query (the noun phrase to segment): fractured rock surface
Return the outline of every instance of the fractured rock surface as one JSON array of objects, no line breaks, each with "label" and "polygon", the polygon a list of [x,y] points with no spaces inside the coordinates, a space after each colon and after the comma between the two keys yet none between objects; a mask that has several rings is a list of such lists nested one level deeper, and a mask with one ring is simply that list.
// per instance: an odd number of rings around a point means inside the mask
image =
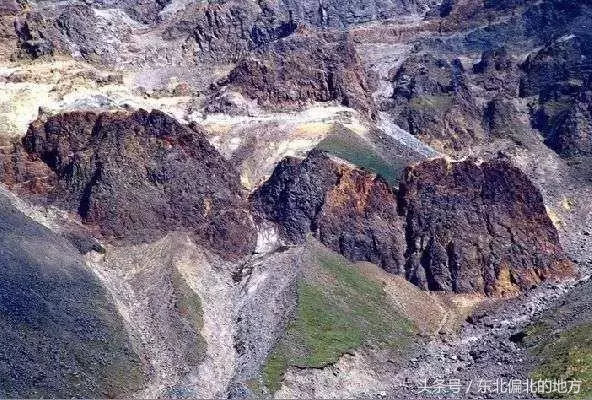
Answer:
[{"label": "fractured rock surface", "polygon": [[255,208],[265,217],[279,224],[281,232],[288,241],[300,243],[310,231],[325,245],[355,261],[371,261],[394,273],[405,274],[410,281],[425,289],[466,293],[509,294],[528,288],[550,278],[568,277],[574,273],[572,265],[564,256],[556,230],[546,212],[541,194],[522,172],[504,161],[491,161],[479,165],[471,161],[449,163],[443,159],[422,162],[405,170],[398,194],[379,178],[367,173],[336,163],[321,153],[313,152],[305,160],[287,159],[278,166],[269,181],[256,192],[252,199]]},{"label": "fractured rock surface", "polygon": [[484,138],[485,133],[481,123],[481,110],[475,102],[470,92],[463,67],[459,60],[455,60],[451,63],[443,59],[438,59],[429,54],[418,56],[413,56],[406,60],[396,72],[393,78],[393,102],[392,107],[389,111],[394,114],[396,123],[410,133],[440,148],[458,150],[465,148]]},{"label": "fractured rock surface", "polygon": [[[365,115],[372,116],[375,110],[365,72],[352,42],[346,38],[333,41],[324,38],[319,34],[311,32],[302,32],[266,46],[242,59],[226,78],[218,83],[225,90],[234,90],[251,99],[257,100],[260,106],[270,109],[298,109],[312,102],[326,102],[335,101],[341,104],[358,110]],[[215,111],[225,111],[219,101],[209,107]]]},{"label": "fractured rock surface", "polygon": [[[152,0],[26,1],[0,0],[0,179],[15,194],[12,199],[26,213],[56,234],[8,222],[9,237],[0,252],[17,261],[5,263],[0,318],[11,320],[0,331],[9,333],[0,349],[0,389],[11,386],[5,397],[261,397],[280,387],[276,397],[379,397],[418,398],[410,384],[424,377],[496,378],[509,376],[527,379],[523,348],[510,338],[568,286],[553,280],[574,275],[559,242],[584,272],[590,256],[590,98],[590,2],[565,0],[357,0]],[[376,314],[387,316],[388,328],[408,318],[423,320],[437,339],[428,344],[414,332],[388,343],[357,340],[384,326]],[[467,311],[490,294],[492,303],[523,290],[522,294],[491,318],[473,318],[457,341],[452,338],[465,314],[450,313],[448,301]],[[564,298],[573,314],[554,316],[553,332],[591,321],[585,310],[588,283]],[[296,332],[294,354],[316,362],[280,360],[290,366],[284,377],[273,356],[287,332]],[[372,262],[382,268],[331,258],[313,267],[307,236],[352,260]],[[101,281],[68,267],[48,283],[45,265],[62,263],[85,264]],[[408,340],[418,346],[418,355],[407,364],[391,351]],[[307,298],[301,286],[303,277],[328,289]],[[307,313],[305,330],[290,330],[300,309]],[[303,160],[296,159],[316,146],[354,165],[314,152]],[[55,331],[36,323],[39,315],[53,318]],[[272,178],[248,198],[242,187],[257,188],[273,171]],[[387,293],[401,315],[378,300]],[[462,161],[428,159],[439,151]],[[29,257],[41,263],[40,271],[29,273]],[[361,279],[371,268],[377,287]],[[259,391],[270,372],[275,383]],[[51,371],[45,362],[47,353],[58,367]],[[72,335],[71,318],[81,323]],[[142,107],[162,112],[128,111]],[[314,358],[328,350],[331,358]],[[361,290],[339,291],[353,285]]]},{"label": "fractured rock surface", "polygon": [[592,54],[592,46],[590,46],[590,35],[572,35],[559,39],[528,58],[522,67],[526,73],[521,82],[521,96],[538,96],[538,107],[533,107],[532,116],[534,126],[541,130],[546,139],[546,144],[563,156],[579,156],[592,154],[592,65],[590,61]]},{"label": "fractured rock surface", "polygon": [[426,289],[462,292],[478,292],[506,294],[535,285],[548,278],[567,276],[573,273],[571,263],[566,259],[560,246],[557,232],[546,212],[541,194],[522,172],[508,163],[501,161],[490,161],[478,165],[471,161],[449,163],[441,158],[408,168],[402,181],[400,196],[403,212],[406,217],[407,247],[407,275],[411,281]]},{"label": "fractured rock surface", "polygon": [[402,225],[397,213],[396,197],[386,182],[370,174],[335,163],[321,152],[313,152],[303,161],[290,158],[279,164],[271,178],[252,197],[253,206],[266,217],[280,225],[281,233],[290,241],[296,243],[304,242],[308,233],[312,232],[323,244],[355,261],[368,261],[373,262],[392,272],[400,272],[403,266],[402,257],[404,242]]},{"label": "fractured rock surface", "polygon": [[436,5],[437,1],[427,0],[365,0],[354,2],[350,2],[342,0],[328,0],[319,2],[312,0],[281,0],[282,8],[291,11],[296,19],[321,27],[331,27],[342,28],[366,22],[386,19],[402,15],[414,15],[421,16],[432,7]]},{"label": "fractured rock surface", "polygon": [[159,111],[147,112],[142,110],[134,113],[110,113],[76,112],[63,114],[33,123],[22,143],[28,155],[47,165],[53,173],[53,181],[47,197],[66,209],[77,212],[85,224],[94,226],[105,238],[128,243],[140,243],[158,239],[171,230],[186,229],[208,247],[231,259],[250,253],[254,249],[256,235],[243,191],[236,172],[206,140],[200,131],[182,125]]}]

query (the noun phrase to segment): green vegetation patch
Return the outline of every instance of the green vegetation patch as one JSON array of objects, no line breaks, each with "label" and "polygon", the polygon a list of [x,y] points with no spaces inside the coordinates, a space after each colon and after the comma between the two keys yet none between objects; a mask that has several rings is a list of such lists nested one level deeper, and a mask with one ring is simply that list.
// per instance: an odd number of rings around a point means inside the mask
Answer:
[{"label": "green vegetation patch", "polygon": [[416,331],[414,326],[394,309],[381,285],[363,275],[357,268],[342,257],[323,249],[313,249],[314,259],[312,270],[298,285],[298,306],[294,320],[289,325],[285,334],[269,357],[262,371],[264,383],[271,392],[276,391],[280,387],[283,374],[289,366],[305,368],[319,368],[337,362],[342,355],[351,353],[362,346],[374,346],[391,350],[397,355],[403,355]]},{"label": "green vegetation patch", "polygon": [[448,94],[443,94],[439,95],[424,95],[415,97],[411,99],[410,106],[415,110],[421,112],[434,111],[438,111],[443,112],[451,108],[453,104],[453,96]]},{"label": "green vegetation patch", "polygon": [[203,311],[200,298],[189,286],[180,272],[174,269],[171,276],[171,282],[174,290],[175,298],[175,307],[182,318],[186,320],[195,332],[194,342],[195,348],[195,352],[187,354],[187,362],[192,365],[196,365],[204,360],[207,344],[205,340],[199,333],[203,327]]},{"label": "green vegetation patch", "polygon": [[[571,329],[562,333],[557,337],[548,336],[539,344],[532,348],[531,353],[540,361],[531,375],[532,379],[537,380],[542,379],[576,381],[582,381],[581,391],[580,395],[564,395],[558,394],[546,395],[547,398],[576,398],[587,399],[592,398],[592,324],[586,324]],[[533,333],[542,336],[546,332],[541,326],[533,329]]]},{"label": "green vegetation patch", "polygon": [[337,128],[334,132],[327,136],[317,147],[317,148],[351,163],[361,168],[365,169],[379,175],[392,185],[398,184],[401,173],[405,166],[404,160],[399,165],[389,162],[379,155],[372,144],[350,130],[341,127],[341,129]]}]

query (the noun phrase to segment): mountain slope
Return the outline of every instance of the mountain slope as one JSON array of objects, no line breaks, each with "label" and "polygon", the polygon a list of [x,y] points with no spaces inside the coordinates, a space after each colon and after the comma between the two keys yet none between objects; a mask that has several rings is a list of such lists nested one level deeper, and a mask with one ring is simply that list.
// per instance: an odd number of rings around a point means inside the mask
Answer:
[{"label": "mountain slope", "polygon": [[0,319],[0,339],[5,344],[0,350],[0,396],[5,397],[113,397],[130,395],[144,384],[145,378],[140,359],[124,329],[124,323],[109,295],[94,274],[86,268],[82,257],[68,241],[26,217],[12,205],[8,197],[3,192],[0,196],[0,266]]}]

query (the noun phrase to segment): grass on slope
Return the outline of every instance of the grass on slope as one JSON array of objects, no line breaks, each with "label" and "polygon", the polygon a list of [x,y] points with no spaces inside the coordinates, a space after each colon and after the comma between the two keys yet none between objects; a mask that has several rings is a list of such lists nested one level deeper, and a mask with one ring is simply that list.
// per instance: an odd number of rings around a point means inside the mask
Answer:
[{"label": "grass on slope", "polygon": [[393,165],[379,155],[374,148],[372,144],[347,129],[343,128],[337,130],[325,138],[317,147],[317,148],[351,163],[361,168],[365,169],[383,177],[386,181],[393,185],[397,184],[404,165],[399,166]]},{"label": "grass on slope", "polygon": [[182,275],[178,270],[173,270],[171,277],[171,281],[175,296],[175,307],[181,317],[185,319],[191,327],[194,334],[193,339],[194,351],[186,354],[186,362],[190,365],[197,365],[204,360],[207,344],[205,340],[199,333],[203,327],[203,311],[200,297],[191,289]]},{"label": "grass on slope", "polygon": [[349,353],[364,345],[373,345],[403,353],[415,331],[411,323],[394,309],[382,287],[377,283],[361,274],[357,267],[341,257],[321,248],[314,248],[314,273],[310,274],[300,282],[298,288],[299,302],[295,318],[289,325],[285,334],[269,357],[262,371],[264,383],[271,392],[279,389],[283,375],[289,366],[316,368],[321,367],[337,362],[342,355]]},{"label": "grass on slope", "polygon": [[[560,394],[544,395],[540,397],[555,398],[563,398],[586,399],[592,398],[592,324],[586,324],[568,330],[562,333],[557,337],[546,339],[540,344],[533,348],[532,352],[540,361],[530,377],[535,380],[551,380],[582,381],[581,394],[562,395]],[[545,334],[547,330],[543,327],[535,325],[528,334],[533,336]]]},{"label": "grass on slope", "polygon": [[453,104],[453,97],[450,95],[444,94],[442,95],[426,95],[415,97],[411,100],[411,107],[419,112],[429,112],[438,111],[443,112],[451,108]]}]

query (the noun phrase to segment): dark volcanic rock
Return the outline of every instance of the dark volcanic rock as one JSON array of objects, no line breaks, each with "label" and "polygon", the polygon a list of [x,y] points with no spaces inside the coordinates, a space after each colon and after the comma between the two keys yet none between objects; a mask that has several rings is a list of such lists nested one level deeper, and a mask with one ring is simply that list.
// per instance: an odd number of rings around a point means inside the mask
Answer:
[{"label": "dark volcanic rock", "polygon": [[494,50],[485,51],[482,55],[480,62],[474,65],[473,70],[476,73],[486,73],[492,71],[500,71],[507,70],[511,69],[514,63],[510,56],[507,53],[506,49],[504,47]]},{"label": "dark volcanic rock", "polygon": [[182,51],[186,54],[185,58],[200,61],[235,62],[242,57],[244,53],[265,44],[290,35],[296,30],[296,24],[291,18],[291,13],[280,11],[278,3],[268,1],[256,1],[231,0],[222,2],[197,2],[186,9],[183,14],[165,28],[163,32],[163,39],[168,40],[183,38],[184,42]]},{"label": "dark volcanic rock", "polygon": [[488,0],[486,1],[460,1],[455,4],[451,13],[437,22],[439,32],[445,32],[446,35],[429,35],[419,40],[420,48],[424,51],[449,57],[464,55],[469,56],[485,51],[494,50],[500,47],[506,47],[509,51],[522,55],[546,44],[550,41],[571,34],[582,34],[590,31],[590,23],[592,22],[591,5],[590,1],[556,0]]},{"label": "dark volcanic rock", "polygon": [[545,143],[562,155],[569,156],[592,155],[592,99],[587,99],[587,101],[575,101],[566,105],[566,108],[554,115],[552,108],[547,107],[547,104],[540,109],[537,115],[539,122],[542,118],[542,128],[546,135],[546,139]]},{"label": "dark volcanic rock", "polygon": [[[40,13],[33,12],[26,14],[25,18],[14,20],[14,30],[18,39],[18,44],[21,57],[26,55],[32,58],[38,58],[44,56],[50,56],[54,54],[56,43],[60,43],[60,37],[59,33],[45,17]],[[56,37],[52,41],[52,36]]]},{"label": "dark volcanic rock", "polygon": [[12,191],[19,194],[45,194],[49,192],[55,184],[55,175],[47,165],[34,157],[27,154],[20,143],[15,143],[10,145],[0,148],[0,181]]},{"label": "dark volcanic rock", "polygon": [[316,223],[319,240],[328,247],[353,261],[369,261],[392,273],[401,273],[404,263],[403,250],[405,245],[403,224],[397,212],[396,195],[386,182],[367,173],[359,170],[354,170],[342,166],[340,170],[342,174],[339,183],[325,196],[325,203]]},{"label": "dark volcanic rock", "polygon": [[281,0],[281,9],[292,11],[295,19],[320,27],[326,27],[341,28],[367,22],[387,19],[402,15],[423,15],[431,7],[436,6],[437,1],[429,0],[362,0],[353,2],[345,0]]},{"label": "dark volcanic rock", "polygon": [[519,119],[517,110],[514,104],[509,99],[501,97],[496,97],[488,102],[485,107],[483,119],[484,125],[490,137],[495,138],[516,138],[519,142],[526,134],[530,138],[530,133],[525,133],[528,127]]},{"label": "dark volcanic rock", "polygon": [[77,250],[64,239],[31,220],[12,207],[4,194],[0,195],[0,398],[104,398],[126,397],[143,386],[145,379],[141,370],[139,357],[134,351],[112,300],[93,274],[86,268]]},{"label": "dark volcanic rock", "polygon": [[98,61],[103,59],[96,54],[97,38],[101,36],[96,30],[96,19],[93,9],[87,5],[67,5],[55,10],[33,10],[28,12],[22,17],[18,17],[14,22],[14,28],[19,40],[19,50],[16,56],[36,58],[58,54],[70,54],[75,50],[79,51],[81,55],[87,59]]},{"label": "dark volcanic rock", "polygon": [[110,113],[76,112],[63,114],[34,122],[22,142],[30,157],[43,161],[55,174],[56,185],[48,194],[51,201],[67,209],[78,212],[84,223],[95,226],[104,237],[129,243],[136,243],[154,240],[175,229],[187,229],[208,246],[229,259],[249,253],[253,249],[256,236],[237,173],[207,141],[201,132],[181,125],[174,119],[156,111],[150,113],[142,110],[132,113]]},{"label": "dark volcanic rock", "polygon": [[517,97],[518,93],[520,76],[517,62],[512,56],[508,54],[506,48],[500,48],[483,52],[481,60],[473,66],[473,71],[476,76],[474,78],[476,84],[482,87],[488,92],[494,92],[499,95],[503,95],[509,98]]},{"label": "dark volcanic rock", "polygon": [[410,281],[427,290],[506,295],[526,289],[547,279],[567,277],[574,273],[572,264],[564,256],[557,233],[547,214],[541,194],[521,171],[503,161],[492,161],[478,165],[471,161],[452,163],[439,159],[423,162],[405,171],[398,196],[386,183],[370,174],[334,162],[321,153],[313,152],[305,160],[287,159],[279,164],[271,178],[252,196],[252,204],[262,217],[278,223],[283,237],[292,243],[302,243],[309,231],[325,245],[355,261],[370,261],[393,273],[404,273]]},{"label": "dark volcanic rock", "polygon": [[[273,43],[242,59],[234,70],[218,85],[238,91],[248,98],[256,99],[262,107],[273,109],[296,109],[310,102],[324,102],[335,101],[358,110],[370,117],[375,111],[364,69],[352,43],[346,39],[330,42],[315,33],[302,31],[297,34]],[[220,107],[215,97],[210,107],[213,111],[220,111]]]},{"label": "dark volcanic rock", "polygon": [[565,95],[578,95],[585,84],[589,83],[589,78],[592,71],[592,44],[590,40],[592,35],[571,35],[557,40],[533,55],[530,55],[522,66],[525,76],[521,83],[520,96],[540,96],[540,100],[544,102]]},{"label": "dark volcanic rock", "polygon": [[522,67],[526,71],[521,83],[521,96],[538,96],[538,105],[534,106],[532,113],[533,126],[541,131],[546,139],[546,144],[563,156],[592,155],[592,48],[590,35],[573,35],[554,42],[528,58]]},{"label": "dark volcanic rock", "polygon": [[[12,58],[33,58],[48,57],[56,55],[67,55],[104,65],[112,65],[117,64],[118,68],[122,66],[122,54],[126,52],[134,30],[141,25],[131,20],[122,12],[116,10],[104,11],[96,9],[102,5],[75,2],[57,5],[44,2],[13,17],[12,26],[13,34],[18,38],[16,46],[12,50]],[[136,65],[144,62],[143,57],[138,57],[134,60]],[[153,56],[148,58],[157,58]]]},{"label": "dark volcanic rock", "polygon": [[187,38],[183,49],[190,57],[205,58],[220,60],[236,60],[241,54],[249,49],[251,28],[254,26],[261,11],[260,7],[252,1],[227,1],[214,3],[198,3],[186,10],[182,16],[172,24],[166,27],[163,33],[163,39],[168,40],[179,38]]},{"label": "dark volcanic rock", "polygon": [[461,150],[484,138],[484,131],[482,125],[482,110],[476,104],[468,88],[465,73],[460,61],[456,60],[451,63],[442,59],[437,59],[430,54],[412,56],[406,60],[394,75],[393,80],[394,91],[392,104],[387,105],[387,110],[392,114],[395,121],[399,126],[438,148],[446,150]]},{"label": "dark volcanic rock", "polygon": [[303,243],[310,232],[328,247],[354,261],[370,261],[394,273],[402,272],[403,263],[404,241],[402,224],[397,212],[396,196],[390,187],[381,179],[371,174],[336,163],[324,154],[314,151],[304,160],[289,158],[279,164],[271,177],[252,197],[253,206],[262,216],[279,224],[282,236],[293,243]]},{"label": "dark volcanic rock", "polygon": [[407,278],[425,289],[461,292],[484,292],[488,294],[506,294],[535,285],[549,277],[568,276],[574,272],[571,263],[566,259],[560,246],[557,232],[547,214],[540,192],[520,170],[503,161],[490,161],[479,165],[471,161],[450,163],[443,159],[436,159],[409,168],[405,173],[400,190],[400,198],[407,225]]},{"label": "dark volcanic rock", "polygon": [[284,237],[293,242],[298,243],[304,242],[308,233],[310,232],[325,201],[325,195],[332,188],[336,186],[339,180],[339,175],[336,167],[327,156],[317,152],[313,152],[305,159],[287,158],[279,163],[269,180],[254,193],[251,200],[255,209],[279,224]]}]

